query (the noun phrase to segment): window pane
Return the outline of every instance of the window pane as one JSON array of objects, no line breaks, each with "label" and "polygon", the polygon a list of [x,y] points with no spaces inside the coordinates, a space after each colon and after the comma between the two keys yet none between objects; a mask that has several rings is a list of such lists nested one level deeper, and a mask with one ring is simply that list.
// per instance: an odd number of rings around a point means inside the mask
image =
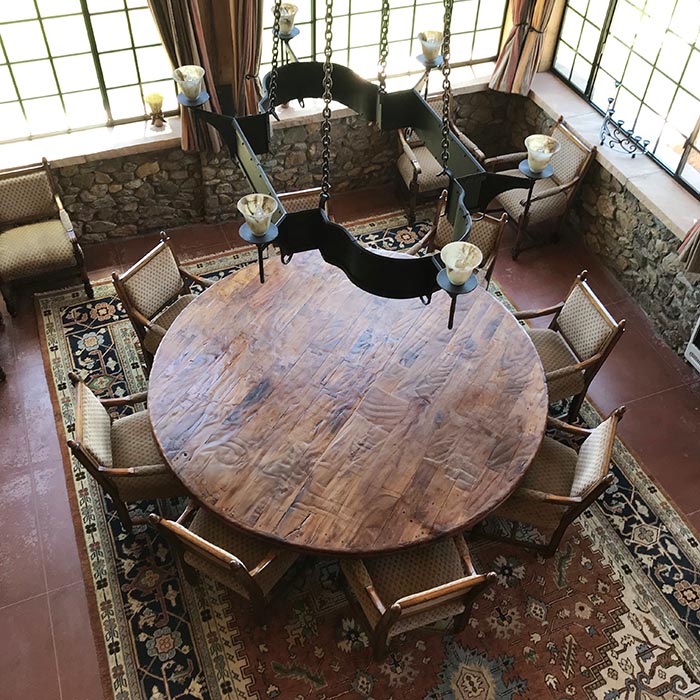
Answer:
[{"label": "window pane", "polygon": [[389,41],[393,41],[410,38],[412,18],[413,14],[412,8],[404,8],[400,9],[392,10],[389,26],[389,30],[388,35]]},{"label": "window pane", "polygon": [[24,101],[24,106],[31,133],[36,135],[49,133],[62,132],[67,129],[67,123],[61,102],[59,97],[49,97],[45,98]]},{"label": "window pane", "polygon": [[652,66],[636,54],[632,53],[622,81],[627,88],[640,99],[644,97],[652,71]]},{"label": "window pane", "polygon": [[137,10],[129,12],[129,17],[135,46],[145,46],[155,44],[159,44],[161,40],[150,10],[147,9],[143,10]]},{"label": "window pane", "polygon": [[[461,32],[467,30],[474,29],[476,25],[476,19],[477,15],[478,3],[473,0],[469,0],[466,2],[461,2],[454,5],[452,25],[455,32]],[[393,11],[391,20],[393,23]]]},{"label": "window pane", "polygon": [[554,69],[563,76],[568,79],[570,75],[575,57],[575,52],[563,43],[559,43],[554,64]]},{"label": "window pane", "polygon": [[655,148],[664,125],[664,119],[644,105],[641,109],[635,126],[635,130],[642,138],[650,141],[651,148]]},{"label": "window pane", "polygon": [[53,74],[50,61],[46,60],[32,62],[13,65],[13,71],[19,90],[21,99],[24,99],[54,94],[58,92],[56,83]]},{"label": "window pane", "polygon": [[604,71],[600,70],[596,78],[591,97],[591,101],[602,110],[606,111],[608,107],[608,98],[613,97],[617,94],[617,88],[614,79]]},{"label": "window pane", "polygon": [[71,16],[60,18],[45,20],[44,27],[52,56],[69,55],[86,52],[90,52],[91,49],[83,16]]},{"label": "window pane", "polygon": [[667,114],[672,102],[676,88],[674,83],[657,71],[654,71],[650,82],[645,101],[652,109],[663,116]]},{"label": "window pane", "polygon": [[583,25],[583,20],[580,15],[571,11],[567,11],[562,25],[561,34],[561,39],[572,48],[576,49],[578,46],[579,40]]},{"label": "window pane", "polygon": [[668,117],[669,122],[682,134],[689,137],[700,116],[700,101],[683,90],[679,90],[675,98]]},{"label": "window pane", "polygon": [[475,34],[474,46],[472,58],[474,61],[491,57],[498,53],[498,46],[500,38],[500,29],[477,31]]},{"label": "window pane", "polygon": [[171,77],[173,69],[165,51],[161,45],[156,47],[136,49],[136,53],[141,79],[143,81],[151,81]]},{"label": "window pane", "polygon": [[[361,46],[375,43],[379,35],[380,23],[380,13],[368,13],[370,14],[355,15],[351,17],[350,34],[350,46]],[[378,51],[375,49],[375,64],[378,57]]]},{"label": "window pane", "polygon": [[670,25],[670,29],[690,44],[694,43],[700,30],[700,15],[697,0],[678,0]]},{"label": "window pane", "polygon": [[[474,33],[470,31],[470,33],[458,35],[455,42],[454,37],[451,43],[451,57],[452,63],[466,62],[472,59],[472,49],[474,41]],[[486,56],[492,55],[492,53],[487,53]]]},{"label": "window pane", "polygon": [[370,78],[376,77],[377,69],[377,59],[378,59],[376,47],[372,46],[371,47],[359,48],[350,50],[350,64],[353,70],[359,75],[363,77]]},{"label": "window pane", "polygon": [[604,22],[607,11],[609,7],[609,0],[590,0],[588,6],[587,15],[587,19],[600,29]]},{"label": "window pane", "polygon": [[583,56],[578,55],[575,60],[571,78],[571,82],[582,91],[585,90],[591,70],[591,64],[582,57]]},{"label": "window pane", "polygon": [[396,42],[390,46],[389,56],[387,62],[387,73],[396,75],[407,72],[413,65],[420,66],[415,59],[410,53],[410,41]]},{"label": "window pane", "polygon": [[[487,29],[500,28],[503,22],[505,5],[504,0],[480,0],[479,7],[477,29]],[[458,25],[453,24],[452,27],[458,28]]]},{"label": "window pane", "polygon": [[[151,93],[157,93],[163,95],[163,112],[173,111],[178,109],[178,104],[175,90],[174,83],[171,79],[170,81],[163,81],[148,83],[143,83],[143,91],[145,96]],[[146,105],[145,107],[146,112],[149,111]]]},{"label": "window pane", "polygon": [[675,81],[679,81],[689,57],[690,51],[690,46],[670,32],[666,34],[665,39],[657,60],[657,68],[663,72],[670,78]]},{"label": "window pane", "polygon": [[696,191],[700,191],[700,154],[696,149],[691,149],[688,159],[681,173],[682,178],[692,186]]},{"label": "window pane", "polygon": [[700,94],[700,53],[696,50],[694,50],[691,56],[687,67],[681,80],[681,85],[693,94]]},{"label": "window pane", "polygon": [[147,0],[127,0],[126,3],[127,7],[130,8],[148,7],[148,5]]},{"label": "window pane", "polygon": [[601,61],[601,66],[611,75],[617,80],[621,79],[630,53],[629,49],[613,37],[608,37]]},{"label": "window pane", "polygon": [[627,46],[632,46],[636,34],[642,18],[642,13],[636,8],[631,5],[625,0],[620,0],[615,11],[612,22],[610,32]]},{"label": "window pane", "polygon": [[0,3],[0,22],[8,22],[27,19],[31,19],[36,17],[36,11],[32,0],[5,0]]},{"label": "window pane", "polygon": [[40,16],[45,17],[49,17],[59,15],[64,15],[73,13],[77,14],[81,14],[82,10],[81,9],[80,0],[37,0]]},{"label": "window pane", "polygon": [[92,16],[92,24],[98,51],[102,52],[131,47],[131,42],[125,13],[116,13],[112,14]]},{"label": "window pane", "polygon": [[18,102],[10,102],[12,103],[0,104],[0,124],[2,124],[2,136],[3,140],[11,140],[21,138],[27,136],[29,132],[20,106]]},{"label": "window pane", "polygon": [[98,82],[93,59],[91,54],[84,54],[84,55],[59,58],[54,61],[54,65],[59,81],[59,86],[62,92],[70,92],[98,87]]},{"label": "window pane", "polygon": [[623,120],[628,128],[634,124],[640,109],[641,104],[640,100],[635,97],[623,87],[619,91],[616,103],[616,118]]},{"label": "window pane", "polygon": [[17,99],[16,91],[12,82],[10,71],[7,66],[0,66],[0,102],[5,102]]},{"label": "window pane", "polygon": [[146,114],[141,94],[139,87],[125,87],[107,91],[112,114],[114,119],[127,119]]},{"label": "window pane", "polygon": [[99,90],[89,91],[66,95],[64,99],[65,103],[68,122],[70,127],[74,128],[90,126],[97,126],[105,123],[107,117]]},{"label": "window pane", "polygon": [[105,81],[106,87],[116,87],[134,84],[138,82],[138,79],[133,51],[129,50],[100,55],[100,61]]},{"label": "window pane", "polygon": [[39,21],[24,22],[3,27],[0,30],[7,55],[10,62],[28,60],[47,57],[48,56]]},{"label": "window pane", "polygon": [[89,14],[124,9],[124,0],[87,0]]},{"label": "window pane", "polygon": [[430,3],[432,4],[423,5],[416,8],[415,19],[415,28],[416,34],[421,31],[436,30],[442,31],[443,27],[443,17],[444,9],[442,3]]},{"label": "window pane", "polygon": [[591,23],[585,21],[578,49],[581,55],[591,63],[595,57],[595,56],[600,36],[600,31],[594,27]]},{"label": "window pane", "polygon": [[655,156],[674,172],[677,168],[685,145],[685,139],[679,132],[669,125],[667,125],[662,132],[660,140],[655,152]]}]

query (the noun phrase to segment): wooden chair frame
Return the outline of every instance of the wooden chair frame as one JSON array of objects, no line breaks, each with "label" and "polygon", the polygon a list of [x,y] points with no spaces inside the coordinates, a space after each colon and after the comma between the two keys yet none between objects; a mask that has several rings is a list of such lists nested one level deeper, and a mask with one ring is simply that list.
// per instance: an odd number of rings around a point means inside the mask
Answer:
[{"label": "wooden chair frame", "polygon": [[[133,524],[124,501],[122,501],[117,488],[110,477],[127,477],[135,474],[134,468],[112,468],[101,464],[87,451],[83,447],[83,399],[80,391],[76,391],[76,401],[75,412],[76,418],[74,438],[67,441],[68,446],[75,457],[97,482],[105,492],[109,494],[113,501],[119,518],[127,532],[131,532]],[[122,406],[132,406],[138,403],[144,403],[147,399],[147,391],[118,398],[104,399],[99,399],[101,404],[106,408]],[[75,372],[69,372],[69,377],[74,387],[85,383]]]},{"label": "wooden chair frame", "polygon": [[[608,472],[582,496],[573,497],[556,494],[551,494],[530,489],[519,489],[527,493],[528,498],[542,503],[544,508],[547,504],[555,506],[566,506],[567,510],[563,513],[561,521],[546,543],[536,543],[524,541],[515,537],[499,536],[488,534],[488,538],[512,543],[525,548],[541,552],[545,558],[550,558],[555,554],[566,531],[573,521],[577,518],[603,493],[614,483],[614,476]],[[548,415],[548,427],[565,432],[577,437],[588,437],[594,430],[571,425]],[[616,437],[617,425],[625,413],[626,407],[621,405],[610,414],[614,422],[612,436],[606,452],[605,461],[610,465]]]},{"label": "wooden chair frame", "polygon": [[[472,221],[477,222],[485,219],[494,223],[500,224],[491,254],[478,267],[485,272],[485,288],[488,289],[502,238],[508,219],[507,213],[503,212],[499,219],[488,214],[479,212],[472,215]],[[445,216],[447,195],[447,190],[442,190],[430,230],[423,238],[411,247],[401,252],[408,255],[416,255],[425,247],[430,254],[437,249],[435,241],[441,216]]]},{"label": "wooden chair frame", "polygon": [[156,315],[176,301],[184,293],[190,293],[190,285],[194,282],[199,284],[206,288],[212,286],[213,282],[190,272],[181,265],[172,245],[171,240],[165,231],[160,231],[160,242],[148,253],[125,272],[121,274],[113,271],[112,276],[113,283],[127,315],[130,320],[140,342],[147,369],[150,372],[154,356],[144,345],[144,341],[147,331],[153,327],[152,320],[145,317],[134,305],[125,284],[132,276],[146,266],[167,247],[170,251],[180,272],[183,284],[179,291],[165,302],[156,313]]},{"label": "wooden chair frame", "polygon": [[[580,168],[578,173],[571,181],[550,187],[531,197],[524,197],[519,204],[525,208],[517,223],[516,237],[513,249],[513,258],[516,259],[518,254],[525,248],[519,246],[521,238],[526,235],[529,223],[529,218],[532,205],[549,197],[562,193],[566,194],[566,202],[564,212],[559,216],[555,232],[552,236],[552,240],[557,239],[561,227],[566,218],[573,198],[577,191],[597,153],[597,146],[590,146],[586,144],[567,127],[563,116],[560,116],[551,132],[561,129],[575,146],[585,153],[586,157]],[[496,172],[517,166],[520,162],[528,157],[527,151],[523,151],[484,159],[481,163],[487,171]],[[532,183],[528,182],[526,186],[530,187]]]},{"label": "wooden chair frame", "polygon": [[[625,330],[626,320],[616,321],[591,289],[587,282],[587,270],[583,270],[575,279],[567,295],[567,300],[576,287],[580,289],[595,307],[608,324],[613,332],[599,352],[588,359],[561,369],[555,370],[556,378],[583,371],[584,386],[581,392],[572,398],[566,419],[570,423],[576,420],[590,384],[598,371]],[[557,321],[559,315],[564,306],[565,300],[552,306],[537,310],[518,311],[514,313],[515,319],[524,320],[552,315],[552,320],[547,328],[561,333]],[[562,337],[568,341],[562,332]]]},{"label": "wooden chair frame", "polygon": [[391,603],[382,600],[368,572],[367,577],[370,582],[364,589],[380,616],[377,626],[370,632],[375,659],[379,662],[387,655],[389,646],[389,631],[402,617],[409,617],[433,608],[452,602],[461,600],[465,610],[453,619],[452,632],[457,633],[464,629],[468,621],[475,598],[491,582],[495,579],[495,573],[478,574],[473,565],[469,551],[462,535],[456,535],[453,539],[468,575],[453,581],[413,594],[405,596]]},{"label": "wooden chair frame", "polygon": [[[276,559],[280,549],[272,548],[254,568],[249,570],[237,556],[217,546],[187,528],[200,506],[190,501],[181,516],[175,521],[168,520],[154,513],[149,514],[148,518],[150,523],[164,535],[175,548],[180,559],[185,577],[189,583],[196,586],[200,576],[199,572],[185,560],[184,555],[187,550],[220,568],[224,574],[232,575],[248,594],[248,602],[259,622],[263,622],[266,618],[268,599],[256,579],[259,574]],[[238,595],[238,591],[230,589]]]},{"label": "wooden chair frame", "polygon": [[[66,228],[66,222],[70,221],[62,203],[50,165],[46,158],[42,158],[42,162],[22,167],[0,170],[0,180],[9,179],[43,171],[45,172],[54,201],[57,215]],[[94,294],[85,264],[84,255],[71,224],[71,228],[66,230],[66,234],[71,244],[78,271],[86,293],[89,298],[94,298]],[[14,301],[13,285],[20,280],[5,281],[0,276],[0,292],[4,298],[7,309],[11,316],[16,316],[16,307]],[[51,219],[55,217],[39,216],[26,216],[5,221],[0,226],[3,230]],[[31,277],[20,279],[33,279]]]}]

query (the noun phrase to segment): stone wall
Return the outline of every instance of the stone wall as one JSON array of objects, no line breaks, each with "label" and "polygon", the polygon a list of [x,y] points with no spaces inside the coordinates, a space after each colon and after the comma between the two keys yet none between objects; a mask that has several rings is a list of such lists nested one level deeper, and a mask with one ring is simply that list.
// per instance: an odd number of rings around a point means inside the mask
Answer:
[{"label": "stone wall", "polygon": [[[218,222],[238,216],[236,205],[238,199],[251,191],[242,173],[225,151],[219,154],[184,153],[177,148],[58,168],[57,178],[66,208],[72,218],[79,240],[88,244],[196,222]],[[394,176],[397,147],[394,133],[384,133],[358,116],[335,118],[332,123],[331,170],[332,191],[343,191],[383,185],[391,182]],[[275,126],[269,154],[262,155],[261,161],[276,191],[282,193],[321,185],[321,147],[320,122],[299,126]]]}]

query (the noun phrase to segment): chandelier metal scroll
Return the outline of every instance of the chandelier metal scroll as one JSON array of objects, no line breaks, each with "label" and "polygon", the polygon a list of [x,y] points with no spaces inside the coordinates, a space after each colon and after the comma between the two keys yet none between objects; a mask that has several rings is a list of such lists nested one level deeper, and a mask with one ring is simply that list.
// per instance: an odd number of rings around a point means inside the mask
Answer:
[{"label": "chandelier metal scroll", "polygon": [[[414,88],[386,94],[379,86],[360,77],[349,68],[331,61],[332,55],[326,54],[326,62],[292,62],[279,66],[264,78],[259,114],[241,117],[231,117],[190,107],[194,113],[217,129],[243,172],[253,191],[274,197],[280,207],[274,218],[279,230],[277,241],[283,262],[289,263],[295,253],[317,249],[325,261],[340,268],[355,285],[373,294],[390,298],[429,298],[438,289],[434,256],[395,258],[378,254],[360,245],[347,229],[329,220],[324,207],[330,187],[330,177],[321,179],[329,188],[322,194],[318,208],[294,212],[286,212],[257,156],[270,152],[271,130],[270,114],[275,105],[307,98],[324,98],[324,107],[330,105],[330,98],[348,107],[385,132],[411,127],[438,161],[445,155],[450,168],[450,181],[446,215],[453,228],[453,240],[467,240],[471,230],[470,209],[483,209],[493,197],[507,189],[522,187],[521,178],[486,172],[449,128],[444,129],[444,109],[442,120]],[[332,0],[326,0],[326,17],[332,21]],[[332,23],[325,39],[332,38]],[[327,131],[328,144],[330,150],[330,130]]]}]

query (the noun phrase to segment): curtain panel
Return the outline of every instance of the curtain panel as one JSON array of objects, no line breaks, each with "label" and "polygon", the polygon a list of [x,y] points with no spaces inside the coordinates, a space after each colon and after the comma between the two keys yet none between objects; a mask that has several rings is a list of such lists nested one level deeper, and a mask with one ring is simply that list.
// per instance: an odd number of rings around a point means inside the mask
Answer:
[{"label": "curtain panel", "polygon": [[532,19],[526,35],[521,55],[516,70],[511,92],[517,93],[526,96],[529,92],[532,81],[539,66],[545,30],[550,20],[556,0],[536,0],[533,9]]},{"label": "curtain panel", "polygon": [[[193,64],[202,66],[205,70],[204,87],[212,99],[201,108],[209,111],[221,111],[213,80],[213,75],[204,37],[204,33],[197,0],[147,0],[162,39],[164,47],[173,66]],[[207,150],[218,152],[221,147],[221,141],[217,131],[200,121],[195,121],[187,108],[181,107],[182,129],[182,150],[187,151],[200,151]]]},{"label": "curtain panel", "polygon": [[530,25],[535,0],[513,0],[511,9],[513,25],[497,59],[496,65],[489,83],[489,89],[505,92],[512,92],[516,73],[527,31]]},{"label": "curtain panel", "polygon": [[256,78],[258,74],[261,57],[263,21],[263,0],[230,0],[230,7],[233,53],[233,98],[235,114],[240,116],[257,113],[260,97],[259,84]]}]

